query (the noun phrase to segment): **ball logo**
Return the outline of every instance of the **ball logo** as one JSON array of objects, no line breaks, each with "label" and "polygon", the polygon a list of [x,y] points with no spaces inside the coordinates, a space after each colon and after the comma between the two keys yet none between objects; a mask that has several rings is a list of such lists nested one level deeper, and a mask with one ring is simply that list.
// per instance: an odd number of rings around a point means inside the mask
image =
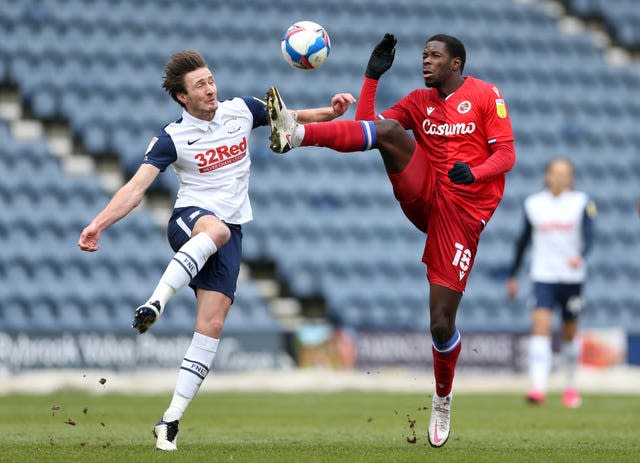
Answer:
[{"label": "ball logo", "polygon": [[468,113],[471,109],[471,103],[467,100],[460,102],[457,108],[458,113],[463,114],[464,114]]}]

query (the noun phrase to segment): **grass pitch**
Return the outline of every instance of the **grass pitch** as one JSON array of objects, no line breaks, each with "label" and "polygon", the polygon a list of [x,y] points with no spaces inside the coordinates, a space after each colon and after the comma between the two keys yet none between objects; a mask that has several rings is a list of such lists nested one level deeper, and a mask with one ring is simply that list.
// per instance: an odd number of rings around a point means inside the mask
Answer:
[{"label": "grass pitch", "polygon": [[63,392],[44,396],[0,396],[0,461],[41,462],[55,461],[126,462],[162,461],[183,462],[361,462],[497,462],[568,461],[585,462],[640,461],[640,396],[586,395],[582,409],[568,410],[561,407],[559,397],[552,395],[544,407],[526,405],[521,395],[457,395],[453,402],[452,434],[444,449],[431,449],[426,438],[430,401],[426,395],[352,392],[323,394],[245,393],[200,394],[181,422],[177,453],[155,452],[151,428],[169,402],[170,396],[90,395],[84,393]]}]

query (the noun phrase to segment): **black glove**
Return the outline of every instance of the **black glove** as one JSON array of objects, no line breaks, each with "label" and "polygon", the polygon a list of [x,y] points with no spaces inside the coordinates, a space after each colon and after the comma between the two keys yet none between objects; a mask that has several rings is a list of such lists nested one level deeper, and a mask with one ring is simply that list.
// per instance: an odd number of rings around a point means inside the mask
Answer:
[{"label": "black glove", "polygon": [[448,172],[448,176],[453,184],[460,184],[467,185],[472,183],[476,180],[468,164],[460,161],[456,161],[453,166]]},{"label": "black glove", "polygon": [[395,46],[397,42],[393,34],[386,33],[384,37],[372,52],[365,73],[366,77],[378,80],[384,72],[386,72],[391,66],[393,62],[395,53]]}]

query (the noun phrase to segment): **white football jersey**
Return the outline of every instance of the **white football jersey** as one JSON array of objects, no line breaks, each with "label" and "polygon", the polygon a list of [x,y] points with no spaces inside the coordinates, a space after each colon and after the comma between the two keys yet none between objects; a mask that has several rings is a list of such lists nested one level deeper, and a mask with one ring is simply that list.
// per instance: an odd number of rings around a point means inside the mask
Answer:
[{"label": "white football jersey", "polygon": [[151,141],[145,155],[144,163],[149,163],[164,171],[169,165],[173,165],[179,182],[179,188],[175,204],[175,208],[193,206],[204,208],[215,213],[217,217],[228,223],[237,224],[246,223],[252,219],[252,210],[248,195],[250,160],[248,141],[252,128],[267,124],[265,104],[254,97],[244,97],[220,102],[212,121],[206,121],[197,119],[184,110],[180,119],[165,126],[161,133]]},{"label": "white football jersey", "polygon": [[526,216],[531,225],[532,231],[531,277],[533,281],[547,283],[578,283],[583,282],[586,276],[586,264],[574,269],[568,264],[570,257],[582,254],[583,244],[582,222],[590,200],[585,193],[578,191],[566,191],[555,197],[547,189],[527,197],[524,204]]}]

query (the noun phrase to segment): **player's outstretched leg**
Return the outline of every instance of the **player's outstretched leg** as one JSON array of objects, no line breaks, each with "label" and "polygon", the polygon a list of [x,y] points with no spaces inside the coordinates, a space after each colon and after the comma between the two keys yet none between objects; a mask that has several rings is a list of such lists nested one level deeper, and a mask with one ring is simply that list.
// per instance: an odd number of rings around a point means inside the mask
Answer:
[{"label": "player's outstretched leg", "polygon": [[[395,124],[400,125],[394,121],[368,121],[336,120],[303,125],[296,122],[284,103],[276,87],[270,87],[266,94],[267,113],[271,129],[270,142],[270,148],[277,153],[284,153],[298,146],[317,146],[326,147],[341,152],[351,152],[364,151],[376,148],[378,130],[376,123],[388,126]],[[410,138],[403,129],[402,131],[406,137]]]},{"label": "player's outstretched leg", "polygon": [[178,427],[179,421],[177,420],[169,422],[165,422],[164,420],[160,420],[154,427],[153,434],[156,439],[156,449],[164,451],[173,451],[177,450],[177,435],[179,430]]}]

